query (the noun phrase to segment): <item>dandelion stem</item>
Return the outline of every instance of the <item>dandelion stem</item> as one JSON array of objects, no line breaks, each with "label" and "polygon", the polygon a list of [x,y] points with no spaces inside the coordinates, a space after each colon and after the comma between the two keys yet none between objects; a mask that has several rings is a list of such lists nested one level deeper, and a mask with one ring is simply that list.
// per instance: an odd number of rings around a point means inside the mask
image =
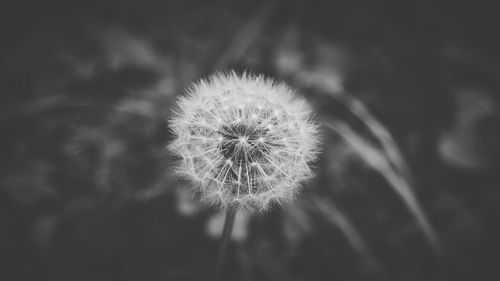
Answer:
[{"label": "dandelion stem", "polygon": [[227,250],[227,246],[230,239],[235,219],[236,212],[235,208],[230,207],[226,209],[225,220],[222,233],[221,242],[218,255],[216,271],[214,281],[218,281],[222,280],[222,276],[224,267]]}]

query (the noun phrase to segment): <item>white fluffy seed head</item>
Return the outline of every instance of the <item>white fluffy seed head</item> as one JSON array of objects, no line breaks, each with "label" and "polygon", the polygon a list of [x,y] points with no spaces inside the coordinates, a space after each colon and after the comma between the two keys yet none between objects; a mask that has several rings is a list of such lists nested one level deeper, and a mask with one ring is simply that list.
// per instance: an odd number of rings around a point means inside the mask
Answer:
[{"label": "white fluffy seed head", "polygon": [[176,170],[178,174],[195,183],[196,190],[202,194],[201,198],[210,203],[224,207],[266,209],[273,201],[278,203],[291,199],[297,192],[301,182],[312,176],[310,162],[316,159],[319,142],[317,125],[311,117],[311,110],[304,100],[299,98],[284,84],[278,84],[262,76],[240,75],[233,72],[227,74],[216,74],[193,85],[177,103],[178,108],[168,123],[176,138],[167,146],[179,159]]}]

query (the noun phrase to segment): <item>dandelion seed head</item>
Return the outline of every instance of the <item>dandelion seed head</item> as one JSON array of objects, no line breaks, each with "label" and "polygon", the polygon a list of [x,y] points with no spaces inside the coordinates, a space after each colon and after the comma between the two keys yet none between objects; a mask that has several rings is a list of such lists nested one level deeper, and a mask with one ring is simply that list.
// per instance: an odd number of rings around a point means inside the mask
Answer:
[{"label": "dandelion seed head", "polygon": [[260,76],[246,74],[240,75],[233,72],[228,74],[216,74],[207,79],[194,84],[177,103],[177,110],[169,121],[169,125],[176,138],[167,146],[179,159],[176,172],[180,175],[193,182],[205,201],[219,206],[264,210],[273,202],[279,203],[291,199],[297,193],[301,183],[312,176],[310,164],[317,156],[319,142],[317,125],[311,117],[311,110],[305,101],[297,96],[286,86]]}]

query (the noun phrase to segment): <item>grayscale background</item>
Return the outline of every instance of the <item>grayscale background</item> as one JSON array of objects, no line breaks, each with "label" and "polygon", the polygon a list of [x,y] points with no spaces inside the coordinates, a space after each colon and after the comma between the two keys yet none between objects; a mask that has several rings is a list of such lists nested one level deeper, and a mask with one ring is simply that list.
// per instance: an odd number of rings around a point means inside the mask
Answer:
[{"label": "grayscale background", "polygon": [[444,280],[500,280],[500,99],[500,46],[498,10],[479,1],[365,1],[264,0],[246,1],[183,1],[153,0],[49,1],[7,0],[0,3],[0,280],[75,281],[144,281],[209,280],[214,273],[223,215],[218,209],[203,205],[190,192],[189,184],[172,175],[173,156],[164,151],[172,137],[166,121],[176,98],[193,82],[216,71],[252,71],[287,83],[308,101],[322,125],[323,150],[314,165],[315,177],[306,183],[294,202],[258,215],[238,214],[229,248],[225,280],[243,281]]}]

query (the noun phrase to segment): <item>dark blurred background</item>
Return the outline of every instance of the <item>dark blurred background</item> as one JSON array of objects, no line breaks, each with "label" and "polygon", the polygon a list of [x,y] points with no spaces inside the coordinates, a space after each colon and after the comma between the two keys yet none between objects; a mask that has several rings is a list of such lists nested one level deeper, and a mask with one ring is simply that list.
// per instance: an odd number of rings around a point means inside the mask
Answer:
[{"label": "dark blurred background", "polygon": [[200,204],[190,192],[188,184],[171,176],[171,157],[163,149],[171,137],[166,122],[174,100],[193,81],[215,72],[233,69],[264,74],[291,85],[313,105],[322,126],[323,149],[315,168],[316,175],[293,204],[277,207],[264,214],[238,214],[229,250],[226,280],[454,280],[500,280],[500,204],[499,25],[498,10],[479,1],[364,1],[257,0],[253,1],[169,1],[165,0],[39,1],[1,1],[0,14],[0,280],[142,280],[207,280],[213,274],[223,216],[218,210]]}]

